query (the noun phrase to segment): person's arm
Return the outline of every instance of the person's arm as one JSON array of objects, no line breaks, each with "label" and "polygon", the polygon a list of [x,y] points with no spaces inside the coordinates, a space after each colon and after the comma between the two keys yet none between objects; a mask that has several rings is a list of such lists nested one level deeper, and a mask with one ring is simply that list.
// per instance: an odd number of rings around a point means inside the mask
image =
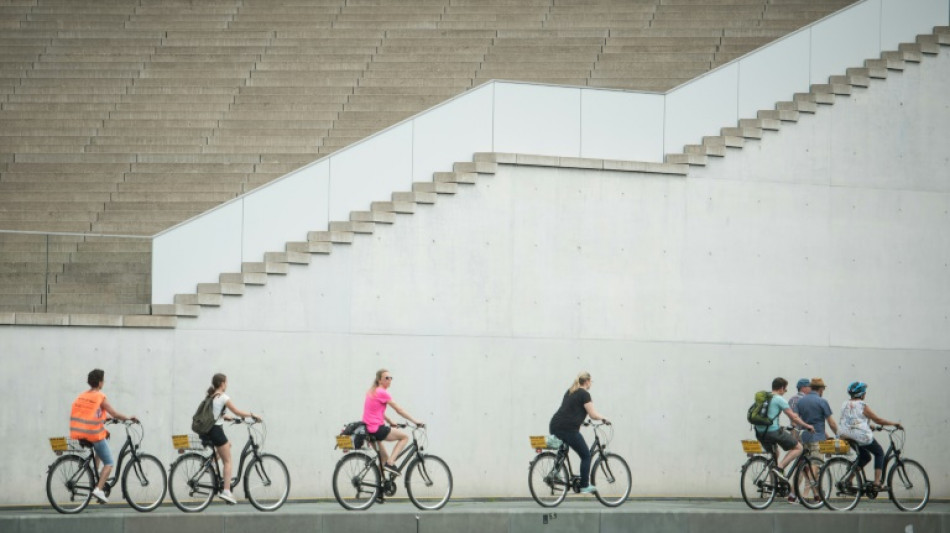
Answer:
[{"label": "person's arm", "polygon": [[834,433],[836,436],[839,433],[837,424],[833,417],[834,416],[829,415],[826,419],[827,424]]},{"label": "person's arm", "polygon": [[598,412],[595,408],[592,401],[584,404],[584,407],[589,417],[594,420],[602,420],[607,422],[607,419]]},{"label": "person's arm", "polygon": [[229,398],[226,404],[227,409],[228,409],[236,415],[242,418],[252,418],[258,421],[262,421],[262,417],[256,415],[251,412],[246,412],[239,409],[235,407],[233,403]]},{"label": "person's arm", "polygon": [[[394,401],[390,400],[387,404],[390,406],[401,416],[412,423],[417,426],[423,426],[423,423],[415,419],[407,412],[403,409]],[[392,425],[396,425],[391,422],[390,423]],[[388,417],[386,417],[388,422]]]},{"label": "person's arm", "polygon": [[864,414],[871,420],[877,424],[880,425],[894,426],[898,428],[902,428],[901,422],[895,422],[884,419],[880,417],[873,412],[870,407],[865,404],[864,410]]},{"label": "person's arm", "polygon": [[784,413],[788,416],[789,420],[801,427],[807,429],[811,432],[815,431],[813,426],[804,422],[791,408],[784,409]]},{"label": "person's arm", "polygon": [[127,416],[116,411],[109,403],[107,399],[104,399],[101,405],[104,410],[111,416],[119,420],[132,420],[137,422],[139,420],[134,416]]}]

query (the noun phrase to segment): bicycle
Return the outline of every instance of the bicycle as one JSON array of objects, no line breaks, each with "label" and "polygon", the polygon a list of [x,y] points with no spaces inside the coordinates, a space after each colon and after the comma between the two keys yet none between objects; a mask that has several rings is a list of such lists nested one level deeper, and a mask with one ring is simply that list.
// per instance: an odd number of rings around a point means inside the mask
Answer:
[{"label": "bicycle", "polygon": [[[107,497],[120,479],[123,497],[130,506],[140,512],[151,512],[163,502],[166,493],[167,479],[163,464],[154,456],[140,452],[141,441],[144,437],[144,430],[139,421],[109,419],[105,423],[111,425],[123,423],[126,433],[126,440],[122,447],[112,474],[102,488]],[[49,502],[56,511],[65,514],[79,513],[87,507],[100,478],[95,454],[90,441],[51,437],[50,441],[54,452],[60,457],[49,466],[46,484],[46,491]],[[130,460],[123,470],[126,459]]]},{"label": "bicycle", "polygon": [[[365,435],[372,453],[356,450],[350,435],[338,435],[337,446],[343,450],[344,456],[338,461],[333,474],[333,491],[336,499],[346,510],[366,510],[376,502],[384,503],[386,497],[394,496],[397,490],[396,475],[383,470],[383,459],[377,449],[379,442],[370,435]],[[405,474],[404,484],[409,500],[420,510],[439,510],[449,501],[453,487],[453,479],[449,467],[441,458],[424,452],[427,445],[427,433],[425,427],[405,423],[395,427],[411,429],[412,441],[394,460],[398,471]]]},{"label": "bicycle", "polygon": [[[549,451],[555,448],[547,446],[544,437],[532,436],[530,442],[538,455],[529,463],[529,489],[534,500],[543,507],[554,507],[560,504],[565,498],[569,489],[578,494],[581,490],[581,478],[573,472],[568,452],[570,447],[561,441],[555,452]],[[627,499],[631,491],[632,479],[628,464],[621,456],[607,451],[607,446],[613,437],[613,425],[606,423],[594,424],[590,419],[582,425],[592,427],[595,434],[594,441],[590,448],[592,463],[590,477],[590,483],[599,489],[593,494],[604,505],[610,507],[618,507]]]},{"label": "bicycle", "polygon": [[[290,478],[288,470],[283,461],[275,455],[261,452],[266,436],[266,426],[262,421],[235,419],[230,421],[231,425],[246,424],[248,437],[241,453],[230,487],[235,488],[240,484],[243,475],[245,497],[258,510],[268,512],[277,510],[287,501],[290,488]],[[217,451],[208,441],[183,435],[175,435],[172,442],[181,455],[171,466],[169,487],[172,500],[182,512],[201,512],[208,506],[215,495],[223,491],[223,478],[219,464]]]},{"label": "bicycle", "polygon": [[[874,483],[866,480],[863,468],[857,465],[858,457],[851,459],[840,457],[833,458],[826,463],[819,474],[819,489],[827,507],[832,510],[841,511],[850,510],[856,507],[862,495],[874,500],[880,492],[887,491],[890,499],[900,510],[913,512],[922,510],[929,501],[930,491],[929,479],[925,470],[918,462],[901,456],[906,434],[902,428],[887,429],[882,426],[877,426],[874,431],[887,431],[890,444],[884,456],[883,470],[886,474],[884,486],[875,487]],[[893,459],[894,463],[887,469]]]},{"label": "bicycle", "polygon": [[[779,478],[778,472],[778,453],[776,444],[771,446],[767,453],[758,440],[742,440],[743,449],[750,459],[741,467],[740,488],[743,499],[750,508],[756,510],[763,510],[769,507],[777,496],[786,497],[793,494],[792,487],[799,502],[808,509],[818,509],[823,505],[818,487],[818,473],[823,463],[822,459],[811,455],[808,448],[804,446],[802,452]],[[795,428],[787,427],[791,431]],[[765,452],[769,458],[764,457]]]}]

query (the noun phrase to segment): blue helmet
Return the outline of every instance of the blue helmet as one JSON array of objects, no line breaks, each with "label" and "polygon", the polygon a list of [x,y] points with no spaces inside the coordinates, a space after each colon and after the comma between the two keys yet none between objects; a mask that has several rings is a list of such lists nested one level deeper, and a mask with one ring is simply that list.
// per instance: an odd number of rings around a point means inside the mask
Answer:
[{"label": "blue helmet", "polygon": [[851,398],[861,397],[864,396],[867,390],[867,384],[863,382],[856,381],[851,383],[848,387],[847,391]]}]

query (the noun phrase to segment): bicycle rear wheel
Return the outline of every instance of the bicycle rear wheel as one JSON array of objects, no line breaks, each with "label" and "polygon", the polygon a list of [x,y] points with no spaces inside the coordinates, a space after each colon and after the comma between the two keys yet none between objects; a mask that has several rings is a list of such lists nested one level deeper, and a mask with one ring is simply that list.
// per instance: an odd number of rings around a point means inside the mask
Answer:
[{"label": "bicycle rear wheel", "polygon": [[821,468],[819,476],[819,489],[823,502],[829,509],[839,511],[851,510],[857,505],[860,499],[864,482],[862,471],[855,466],[853,471],[851,461],[842,457],[836,457],[831,459]]},{"label": "bicycle rear wheel", "polygon": [[749,459],[742,468],[740,487],[742,496],[746,504],[754,510],[764,510],[775,500],[777,479],[770,467],[770,461],[760,456],[756,456]]},{"label": "bicycle rear wheel", "polygon": [[53,462],[48,471],[46,490],[49,502],[57,512],[65,514],[73,514],[81,512],[89,503],[92,491],[95,487],[93,471],[84,462],[81,458],[74,455],[65,455]]},{"label": "bicycle rear wheel", "polygon": [[375,501],[380,489],[380,474],[373,457],[363,453],[347,453],[336,465],[333,476],[333,490],[335,498],[346,510],[361,510],[369,508]]},{"label": "bicycle rear wheel", "polygon": [[812,510],[821,508],[823,505],[820,494],[818,480],[821,466],[824,464],[822,460],[816,457],[808,457],[801,460],[795,471],[793,482],[795,488],[795,492],[801,504],[807,508]]},{"label": "bicycle rear wheel", "polygon": [[888,472],[887,481],[890,498],[899,509],[912,512],[922,510],[929,501],[930,487],[928,475],[922,466],[914,460],[903,460],[893,465]]},{"label": "bicycle rear wheel", "polygon": [[543,452],[532,460],[529,469],[529,488],[532,496],[538,504],[544,507],[554,507],[558,505],[565,499],[570,484],[567,469],[563,464],[555,470],[556,456],[553,452]]},{"label": "bicycle rear wheel", "polygon": [[408,497],[417,508],[424,510],[438,510],[448,502],[452,492],[453,484],[452,474],[448,466],[441,458],[431,455],[422,455],[408,465],[405,481]]},{"label": "bicycle rear wheel", "polygon": [[125,469],[122,475],[122,487],[125,499],[135,510],[142,512],[148,512],[157,508],[162,502],[165,496],[167,488],[167,477],[163,465],[156,457],[146,454],[138,454]]},{"label": "bicycle rear wheel", "polygon": [[616,454],[608,453],[600,456],[592,465],[590,481],[597,489],[595,496],[601,503],[609,507],[616,507],[624,503],[630,494],[632,483],[632,477],[629,467],[624,459]]},{"label": "bicycle rear wheel", "polygon": [[217,491],[217,479],[205,456],[197,453],[189,453],[182,456],[173,464],[170,474],[169,491],[174,504],[183,512],[199,512],[205,509],[211,502],[212,498]]},{"label": "bicycle rear wheel", "polygon": [[286,501],[289,495],[290,485],[290,477],[287,468],[281,459],[271,454],[262,454],[257,458],[252,460],[245,471],[244,480],[245,491],[248,499],[255,508],[262,511],[273,511],[281,507]]}]

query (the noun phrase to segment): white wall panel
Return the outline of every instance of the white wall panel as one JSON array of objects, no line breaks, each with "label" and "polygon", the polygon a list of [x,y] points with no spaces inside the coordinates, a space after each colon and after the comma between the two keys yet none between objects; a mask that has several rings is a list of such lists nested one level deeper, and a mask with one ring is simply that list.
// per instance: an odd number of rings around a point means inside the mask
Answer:
[{"label": "white wall panel", "polygon": [[330,202],[329,217],[330,221],[348,221],[350,212],[356,210],[369,210],[372,201],[390,201],[392,192],[411,191],[412,177],[412,122],[406,122],[372,137],[330,157]]},{"label": "white wall panel", "polygon": [[767,46],[739,60],[738,114],[739,118],[756,118],[757,111],[765,109],[773,109],[777,101],[790,101],[795,92],[805,91],[809,84],[809,75],[810,36],[808,30],[802,30]]},{"label": "white wall panel", "polygon": [[152,261],[152,304],[172,304],[175,294],[195,292],[197,283],[207,282],[216,283],[220,274],[226,272],[240,272],[242,257],[242,235],[243,201],[234,201],[160,234],[153,240]]},{"label": "white wall panel", "polygon": [[664,95],[618,91],[581,90],[581,157],[594,158],[662,162],[664,157],[661,132],[663,127],[664,109]]},{"label": "white wall panel", "polygon": [[738,64],[730,64],[677,88],[666,95],[666,121],[664,135],[664,153],[682,152],[684,146],[690,144],[700,144],[703,136],[718,135],[722,127],[736,125],[738,118],[737,98],[739,69]]},{"label": "white wall panel", "polygon": [[327,229],[329,197],[329,161],[325,160],[299,170],[284,178],[263,187],[254,194],[246,196],[244,200],[244,234],[243,261],[261,261],[264,253],[270,251],[284,251],[287,241],[306,241],[307,231]]},{"label": "white wall panel", "polygon": [[[864,60],[878,57],[880,53],[880,32],[881,0],[866,0],[816,24],[811,29],[812,40],[811,73],[811,84],[826,84],[830,75],[844,75],[847,68],[863,66]],[[913,35],[904,38],[913,39]]]},{"label": "white wall panel", "polygon": [[413,181],[431,181],[433,172],[451,171],[454,163],[460,161],[471,161],[474,153],[492,151],[492,122],[493,84],[486,84],[428,112],[414,119],[413,140]]},{"label": "white wall panel", "polygon": [[947,26],[950,13],[950,7],[946,0],[882,0],[882,11],[881,44],[882,50],[897,50],[899,44],[903,42],[913,42],[914,35],[932,33],[934,26]]},{"label": "white wall panel", "polygon": [[580,110],[580,89],[548,86],[495,82],[494,134],[494,151],[546,155],[578,157],[580,153]]}]

